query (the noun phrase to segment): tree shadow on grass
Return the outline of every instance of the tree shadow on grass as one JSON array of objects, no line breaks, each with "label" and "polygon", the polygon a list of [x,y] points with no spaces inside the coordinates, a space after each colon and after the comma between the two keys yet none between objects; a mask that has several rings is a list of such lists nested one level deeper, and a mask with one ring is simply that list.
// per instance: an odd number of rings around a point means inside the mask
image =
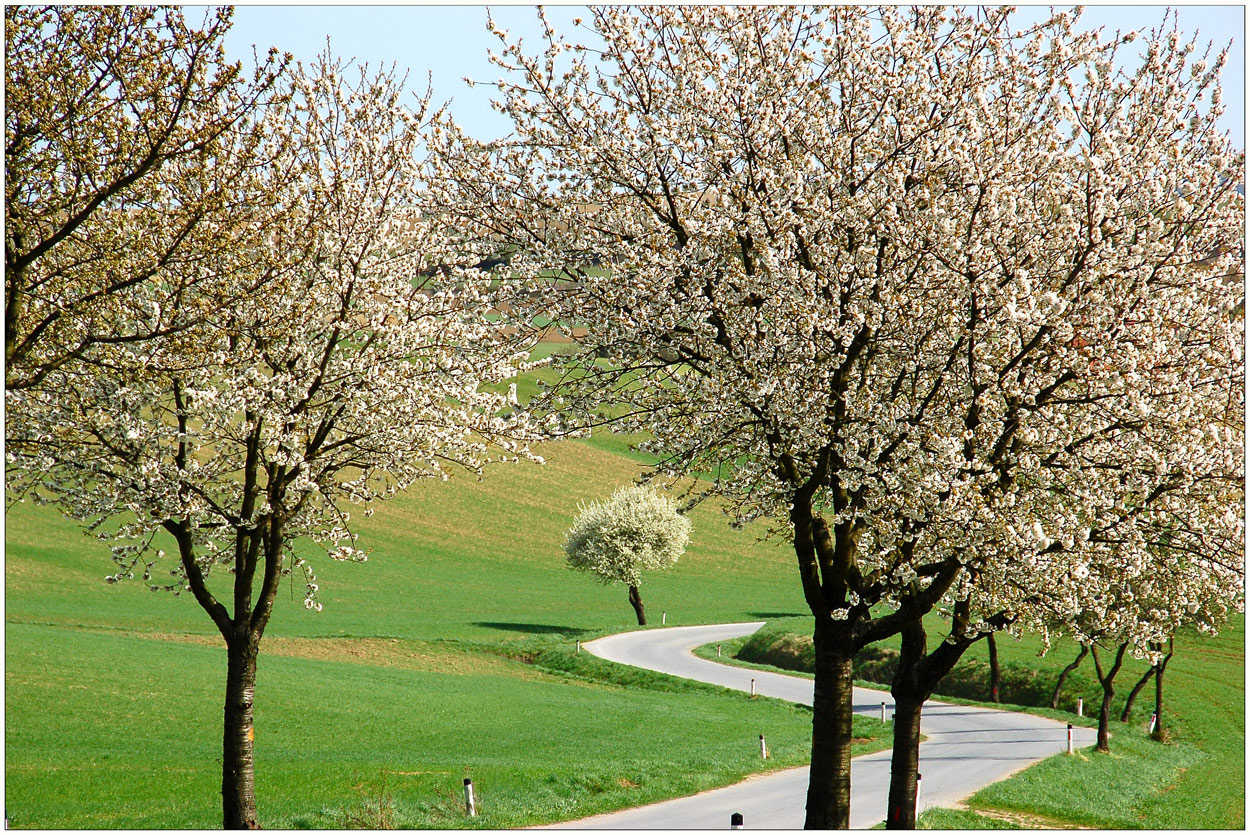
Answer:
[{"label": "tree shadow on grass", "polygon": [[768,620],[797,617],[802,617],[811,614],[806,612],[748,612],[749,617]]},{"label": "tree shadow on grass", "polygon": [[544,624],[501,622],[476,622],[472,625],[504,631],[518,632],[537,635],[544,634],[557,634],[571,637],[587,633],[587,629],[582,628]]}]

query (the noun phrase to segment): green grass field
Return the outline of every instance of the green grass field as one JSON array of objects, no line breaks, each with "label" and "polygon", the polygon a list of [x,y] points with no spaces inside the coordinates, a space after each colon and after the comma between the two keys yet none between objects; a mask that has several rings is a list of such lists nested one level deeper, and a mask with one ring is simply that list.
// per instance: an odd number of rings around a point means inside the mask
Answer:
[{"label": "green grass field", "polygon": [[[256,780],[261,823],[267,827],[515,827],[588,815],[725,785],[754,773],[805,763],[811,746],[808,709],[612,665],[574,651],[574,640],[635,628],[624,588],[604,587],[565,567],[560,544],[581,500],[603,497],[638,474],[639,463],[610,450],[620,439],[596,438],[546,448],[549,464],[496,467],[480,483],[471,477],[419,484],[358,527],[372,555],[365,565],[317,563],[324,612],[312,613],[302,607],[302,585],[284,591],[262,646],[256,702]],[[191,598],[149,592],[138,583],[105,585],[109,550],[50,509],[19,504],[6,517],[6,774],[5,805],[12,826],[22,828],[198,828],[219,826],[221,704],[225,652],[208,618]],[[641,590],[655,623],[665,611],[669,625],[757,619],[801,611],[801,596],[785,548],[731,529],[713,508],[696,510],[690,548],[673,570],[650,577]],[[480,816],[464,817],[460,791],[466,775],[475,780]],[[758,759],[758,734],[768,737],[771,760]]]}]

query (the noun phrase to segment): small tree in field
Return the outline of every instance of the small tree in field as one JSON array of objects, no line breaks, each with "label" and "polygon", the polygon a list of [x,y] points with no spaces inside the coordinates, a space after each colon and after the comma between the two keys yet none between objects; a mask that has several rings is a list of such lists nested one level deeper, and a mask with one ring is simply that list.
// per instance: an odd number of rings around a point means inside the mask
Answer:
[{"label": "small tree in field", "polygon": [[583,507],[567,535],[564,547],[570,567],[591,574],[603,584],[621,583],[628,586],[630,602],[635,611],[639,625],[646,625],[644,606],[638,589],[643,571],[664,569],[674,565],[686,547],[691,524],[670,499],[645,486],[628,486],[618,489],[606,502],[593,502]]}]

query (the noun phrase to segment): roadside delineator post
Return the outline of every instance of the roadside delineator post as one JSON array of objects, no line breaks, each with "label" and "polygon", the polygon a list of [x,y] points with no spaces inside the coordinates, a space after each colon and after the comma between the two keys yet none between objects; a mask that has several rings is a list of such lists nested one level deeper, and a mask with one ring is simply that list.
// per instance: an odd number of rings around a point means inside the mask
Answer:
[{"label": "roadside delineator post", "polygon": [[761,758],[766,760],[768,757],[768,752],[764,735],[760,733],[759,737]]},{"label": "roadside delineator post", "polygon": [[886,702],[882,700],[881,705],[881,721],[884,723],[886,720]]},{"label": "roadside delineator post", "polygon": [[1150,723],[1149,732],[1153,734],[1155,732],[1157,725],[1157,711],[1156,713],[1152,713],[1152,715]]},{"label": "roadside delineator post", "polygon": [[581,646],[580,640],[576,640],[576,653],[580,654]]},{"label": "roadside delineator post", "polygon": [[731,814],[731,824],[730,826],[731,830],[740,830],[744,828],[743,821],[743,814],[735,812]]},{"label": "roadside delineator post", "polygon": [[476,810],[473,785],[471,778],[464,778],[464,790],[465,796],[466,814],[471,817],[476,817]]},{"label": "roadside delineator post", "polygon": [[666,625],[666,611],[662,613],[662,625]]},{"label": "roadside delineator post", "polygon": [[916,779],[915,804],[913,814],[913,819],[918,818],[920,807],[920,800],[922,775],[917,772]]},{"label": "roadside delineator post", "polygon": [[750,681],[750,696],[755,698],[756,694],[756,683],[754,677]]},{"label": "roadside delineator post", "polygon": [[717,657],[721,657],[721,646],[719,643],[717,646]]},{"label": "roadside delineator post", "polygon": [[1073,732],[1073,725],[1069,723],[1067,726],[1067,754],[1071,755],[1074,753]]},{"label": "roadside delineator post", "polygon": [[1083,716],[1083,697],[1078,697],[1077,704],[1077,710],[1076,712],[1078,717]]}]

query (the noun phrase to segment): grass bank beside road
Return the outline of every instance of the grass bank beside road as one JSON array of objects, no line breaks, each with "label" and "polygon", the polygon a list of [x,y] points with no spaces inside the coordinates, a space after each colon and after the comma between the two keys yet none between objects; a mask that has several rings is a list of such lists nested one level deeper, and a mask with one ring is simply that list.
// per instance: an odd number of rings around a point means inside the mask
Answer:
[{"label": "grass bank beside road", "polygon": [[[502,657],[487,647],[442,641],[278,639],[261,663],[256,712],[257,793],[267,828],[457,827],[510,828],[579,817],[693,793],[737,781],[753,773],[804,764],[810,749],[810,713],[804,709],[650,674],[619,683],[610,664],[561,646],[542,652],[540,639],[526,642],[539,664]],[[10,624],[6,644],[6,803],[12,826],[20,828],[215,828],[219,821],[220,676],[225,653],[203,641],[141,633]],[[479,817],[466,819],[459,790],[464,776],[475,782]],[[757,734],[766,733],[772,759],[759,761]],[[571,671],[560,670],[551,656],[563,654]]]}]

